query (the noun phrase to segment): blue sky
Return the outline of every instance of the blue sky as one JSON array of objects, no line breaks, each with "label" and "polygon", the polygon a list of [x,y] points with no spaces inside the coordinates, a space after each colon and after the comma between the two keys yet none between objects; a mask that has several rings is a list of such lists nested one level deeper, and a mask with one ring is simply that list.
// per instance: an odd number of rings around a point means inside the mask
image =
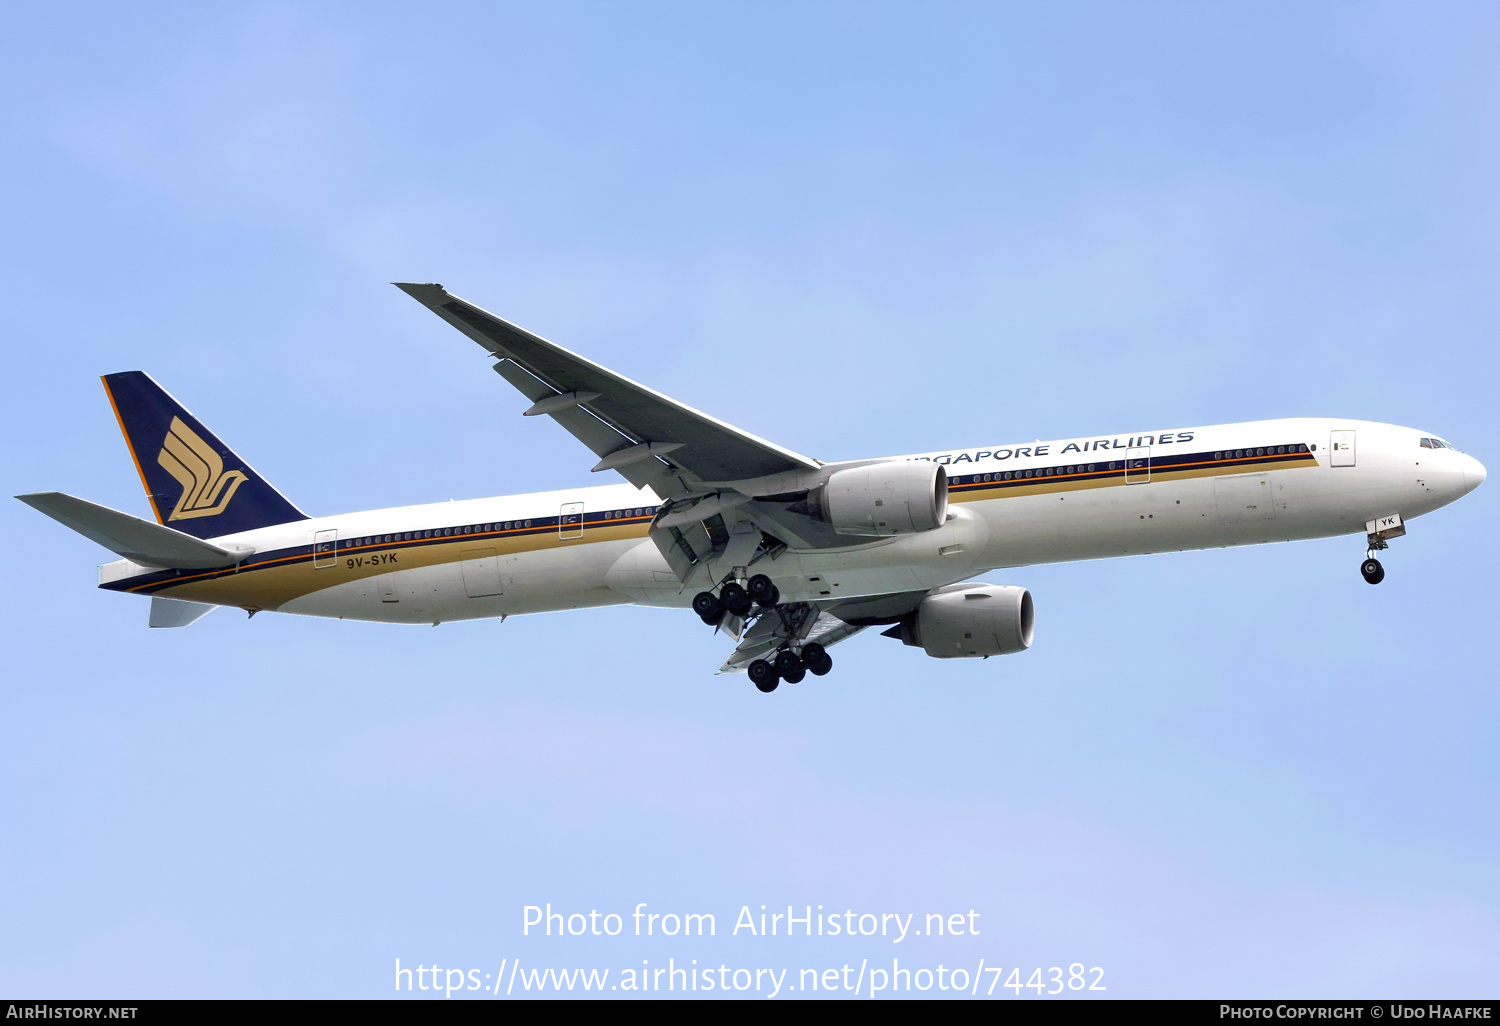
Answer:
[{"label": "blue sky", "polygon": [[[144,515],[147,507],[95,376],[147,369],[305,510],[320,513],[588,484],[588,455],[492,376],[479,350],[386,283],[429,280],[762,437],[825,460],[1281,416],[1346,416],[1423,427],[1493,465],[1500,219],[1500,14],[1484,4],[425,4],[19,5],[0,44],[0,311],[9,341],[0,397],[9,493],[55,488]],[[12,501],[0,513],[8,538],[0,715],[0,992],[38,996],[384,996],[394,965],[626,967],[688,961],[797,969],[901,958],[912,965],[1103,966],[1110,996],[1493,996],[1500,979],[1500,716],[1488,643],[1496,611],[1493,489],[1481,489],[1395,542],[1379,589],[1358,579],[1361,538],[1015,570],[986,579],[1031,587],[1040,619],[1034,650],[1008,659],[941,664],[870,634],[837,649],[834,674],[763,697],[741,677],[714,677],[726,649],[688,614],[620,608],[419,629],[219,612],[187,630],[147,631],[145,604],[92,588],[101,550]],[[980,911],[981,935],[888,942],[724,936],[742,904],[904,913]],[[715,939],[521,937],[521,907],[549,902],[568,911],[713,911]]]}]

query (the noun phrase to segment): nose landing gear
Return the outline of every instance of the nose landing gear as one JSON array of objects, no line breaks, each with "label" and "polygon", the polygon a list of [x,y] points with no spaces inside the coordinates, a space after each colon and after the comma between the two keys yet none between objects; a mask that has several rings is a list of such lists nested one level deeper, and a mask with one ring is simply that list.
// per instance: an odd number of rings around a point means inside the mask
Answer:
[{"label": "nose landing gear", "polygon": [[1379,584],[1384,578],[1385,574],[1383,566],[1375,556],[1376,552],[1388,549],[1388,539],[1404,536],[1406,532],[1402,516],[1397,513],[1376,518],[1366,523],[1367,537],[1367,548],[1366,557],[1360,568],[1364,580],[1371,585]]}]

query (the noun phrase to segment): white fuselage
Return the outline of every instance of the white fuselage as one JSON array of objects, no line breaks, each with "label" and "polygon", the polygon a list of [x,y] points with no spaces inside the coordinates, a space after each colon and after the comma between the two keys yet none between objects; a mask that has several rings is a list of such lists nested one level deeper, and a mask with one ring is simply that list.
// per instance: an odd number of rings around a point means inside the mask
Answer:
[{"label": "white fuselage", "polygon": [[[1366,533],[1366,522],[1395,513],[1409,520],[1455,500],[1484,480],[1480,462],[1451,448],[1425,448],[1419,430],[1350,420],[1288,419],[1128,436],[1101,436],[904,457],[945,463],[949,474],[950,518],[935,530],[881,539],[852,538],[845,548],[787,549],[757,568],[774,579],[784,602],[816,602],[936,588],[995,569],[1065,561]],[[155,571],[123,560],[100,568],[102,587],[245,608],[388,622],[427,623],[626,603],[679,607],[730,571],[709,562],[681,582],[646,533],[660,500],[648,491],[622,484],[379,510],[312,519],[215,540],[254,549],[256,554],[231,571]]]}]

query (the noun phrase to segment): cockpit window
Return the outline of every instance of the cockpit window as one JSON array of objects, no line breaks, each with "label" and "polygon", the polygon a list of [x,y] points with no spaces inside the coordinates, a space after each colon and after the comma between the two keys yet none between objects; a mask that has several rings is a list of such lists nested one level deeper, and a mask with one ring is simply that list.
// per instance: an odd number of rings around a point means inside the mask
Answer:
[{"label": "cockpit window", "polygon": [[1420,447],[1435,449],[1450,449],[1454,451],[1459,451],[1455,446],[1443,440],[1432,437],[1424,437],[1420,439]]}]

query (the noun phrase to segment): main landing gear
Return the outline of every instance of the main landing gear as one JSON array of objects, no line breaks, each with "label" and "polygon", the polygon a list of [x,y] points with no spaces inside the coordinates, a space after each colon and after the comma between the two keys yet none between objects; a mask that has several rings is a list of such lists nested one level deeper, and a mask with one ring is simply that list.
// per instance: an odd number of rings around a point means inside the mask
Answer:
[{"label": "main landing gear", "polygon": [[693,597],[692,608],[708,626],[718,627],[727,613],[742,618],[750,617],[758,608],[762,613],[776,611],[781,618],[780,636],[787,638],[773,656],[752,661],[747,668],[751,680],[762,693],[773,692],[782,681],[793,684],[800,683],[808,673],[818,676],[827,675],[834,663],[822,645],[815,642],[796,645],[807,616],[816,616],[816,612],[801,604],[780,607],[780,593],[773,581],[762,573],[751,577],[742,585],[733,579],[723,584],[717,595],[710,591],[701,592]]},{"label": "main landing gear", "polygon": [[779,591],[767,575],[757,574],[749,579],[745,587],[732,580],[722,586],[718,597],[709,591],[699,592],[693,599],[692,608],[708,626],[719,626],[725,612],[744,618],[758,605],[763,608],[773,608],[779,601]]},{"label": "main landing gear", "polygon": [[810,642],[802,646],[799,652],[788,647],[780,650],[771,660],[757,659],[749,664],[748,673],[755,686],[765,694],[775,690],[781,681],[793,684],[800,683],[808,672],[816,676],[826,675],[832,668],[833,661],[821,644]]}]

